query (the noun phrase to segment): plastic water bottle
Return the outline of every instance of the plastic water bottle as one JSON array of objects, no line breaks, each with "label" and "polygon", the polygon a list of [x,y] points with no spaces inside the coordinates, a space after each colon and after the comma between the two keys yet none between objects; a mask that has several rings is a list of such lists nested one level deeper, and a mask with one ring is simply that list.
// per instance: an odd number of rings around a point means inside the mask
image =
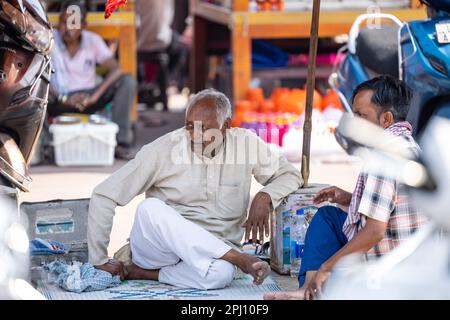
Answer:
[{"label": "plastic water bottle", "polygon": [[308,227],[307,222],[305,219],[304,210],[299,208],[291,218],[290,234],[291,242],[291,249],[290,272],[291,276],[297,278],[299,274],[303,252],[306,232]]}]

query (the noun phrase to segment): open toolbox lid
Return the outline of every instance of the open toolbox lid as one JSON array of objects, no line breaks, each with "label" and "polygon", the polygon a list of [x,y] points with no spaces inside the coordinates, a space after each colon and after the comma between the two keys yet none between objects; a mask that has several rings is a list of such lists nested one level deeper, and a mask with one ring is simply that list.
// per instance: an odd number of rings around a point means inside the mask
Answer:
[{"label": "open toolbox lid", "polygon": [[22,213],[26,215],[28,219],[28,226],[27,231],[30,241],[37,238],[54,240],[64,244],[70,252],[83,250],[87,251],[87,228],[89,203],[90,199],[77,199],[75,200],[55,200],[43,202],[34,202],[36,203],[26,202],[22,203],[20,207]]},{"label": "open toolbox lid", "polygon": [[38,238],[54,240],[64,244],[69,252],[65,254],[35,255],[31,256],[30,263],[30,277],[33,284],[37,284],[38,280],[48,281],[48,275],[43,266],[48,263],[55,260],[64,261],[68,263],[75,261],[84,263],[88,261],[87,231],[88,213],[90,199],[77,199],[75,200],[55,200],[43,202],[25,202],[20,205],[21,213],[27,215],[28,221],[27,233],[30,240]]}]

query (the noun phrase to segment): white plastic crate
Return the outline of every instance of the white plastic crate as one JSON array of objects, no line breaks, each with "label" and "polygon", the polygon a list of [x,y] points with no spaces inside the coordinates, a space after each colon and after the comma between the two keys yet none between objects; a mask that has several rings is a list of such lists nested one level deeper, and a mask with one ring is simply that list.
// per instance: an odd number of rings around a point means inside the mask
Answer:
[{"label": "white plastic crate", "polygon": [[51,124],[50,131],[53,135],[53,142],[55,153],[55,161],[58,166],[106,166],[114,164],[114,151],[117,144],[116,137],[118,130],[117,124],[110,122],[103,124],[82,123],[72,124]]}]

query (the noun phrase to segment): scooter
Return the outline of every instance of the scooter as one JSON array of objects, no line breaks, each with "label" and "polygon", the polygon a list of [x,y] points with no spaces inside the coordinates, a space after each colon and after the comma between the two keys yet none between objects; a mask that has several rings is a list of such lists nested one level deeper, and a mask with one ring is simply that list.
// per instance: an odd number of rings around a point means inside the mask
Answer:
[{"label": "scooter", "polygon": [[42,298],[27,281],[29,266],[28,239],[18,207],[17,191],[29,191],[29,183],[32,181],[27,169],[31,160],[45,120],[51,72],[50,58],[49,54],[53,43],[53,35],[51,26],[43,6],[38,0],[0,0],[0,236],[0,299],[37,299]]},{"label": "scooter", "polygon": [[[365,299],[450,299],[450,222],[448,218],[450,178],[450,154],[447,141],[450,130],[450,119],[434,116],[426,127],[419,141],[422,151],[420,157],[398,152],[405,149],[399,145],[404,141],[388,134],[363,119],[354,118],[349,114],[345,114],[336,130],[338,140],[347,152],[363,158],[366,171],[394,178],[406,187],[415,206],[430,219],[429,223],[412,235],[410,239],[399,246],[390,254],[370,262],[364,261],[363,256],[357,254],[343,258],[335,267],[330,278],[324,286],[320,299],[349,299],[354,300]],[[374,140],[373,135],[384,138]]]},{"label": "scooter", "polygon": [[[340,49],[339,53],[346,54],[345,59],[334,66],[334,70],[329,79],[329,84],[339,95],[346,109],[351,112],[351,100],[353,91],[358,84],[381,74],[388,74],[403,80],[408,84],[415,94],[408,117],[414,128],[414,132],[416,136],[422,132],[429,119],[434,115],[450,118],[450,0],[422,0],[427,7],[429,19],[403,23],[393,15],[378,13],[361,15],[354,23],[350,31],[348,44]],[[369,21],[368,27],[360,29],[361,23]],[[387,19],[394,23],[390,25],[380,24]]]}]

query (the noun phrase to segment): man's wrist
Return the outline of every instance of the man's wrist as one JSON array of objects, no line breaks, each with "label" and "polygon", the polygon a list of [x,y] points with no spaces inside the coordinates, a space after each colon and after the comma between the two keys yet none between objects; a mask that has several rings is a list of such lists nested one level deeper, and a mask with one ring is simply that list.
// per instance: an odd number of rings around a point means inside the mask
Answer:
[{"label": "man's wrist", "polygon": [[266,200],[269,205],[270,203],[270,205],[273,210],[272,205],[272,200],[270,194],[266,193],[268,192],[261,191],[257,193],[262,197],[262,198]]},{"label": "man's wrist", "polygon": [[90,96],[91,101],[96,102],[97,102],[99,98],[101,95],[101,93],[98,93],[96,92]]},{"label": "man's wrist", "polygon": [[88,98],[89,102],[89,104],[93,104],[97,103],[97,102],[99,99],[100,95],[99,95],[95,93]]},{"label": "man's wrist", "polygon": [[345,190],[345,196],[343,201],[340,201],[343,203],[339,203],[340,205],[345,206],[349,206],[351,202],[353,196],[352,193],[346,192]]},{"label": "man's wrist", "polygon": [[353,195],[352,193],[348,192],[347,193],[348,201],[348,205],[350,205]]},{"label": "man's wrist", "polygon": [[331,266],[326,262],[324,262],[321,266],[319,270],[319,271],[326,272],[331,272],[332,266]]}]

